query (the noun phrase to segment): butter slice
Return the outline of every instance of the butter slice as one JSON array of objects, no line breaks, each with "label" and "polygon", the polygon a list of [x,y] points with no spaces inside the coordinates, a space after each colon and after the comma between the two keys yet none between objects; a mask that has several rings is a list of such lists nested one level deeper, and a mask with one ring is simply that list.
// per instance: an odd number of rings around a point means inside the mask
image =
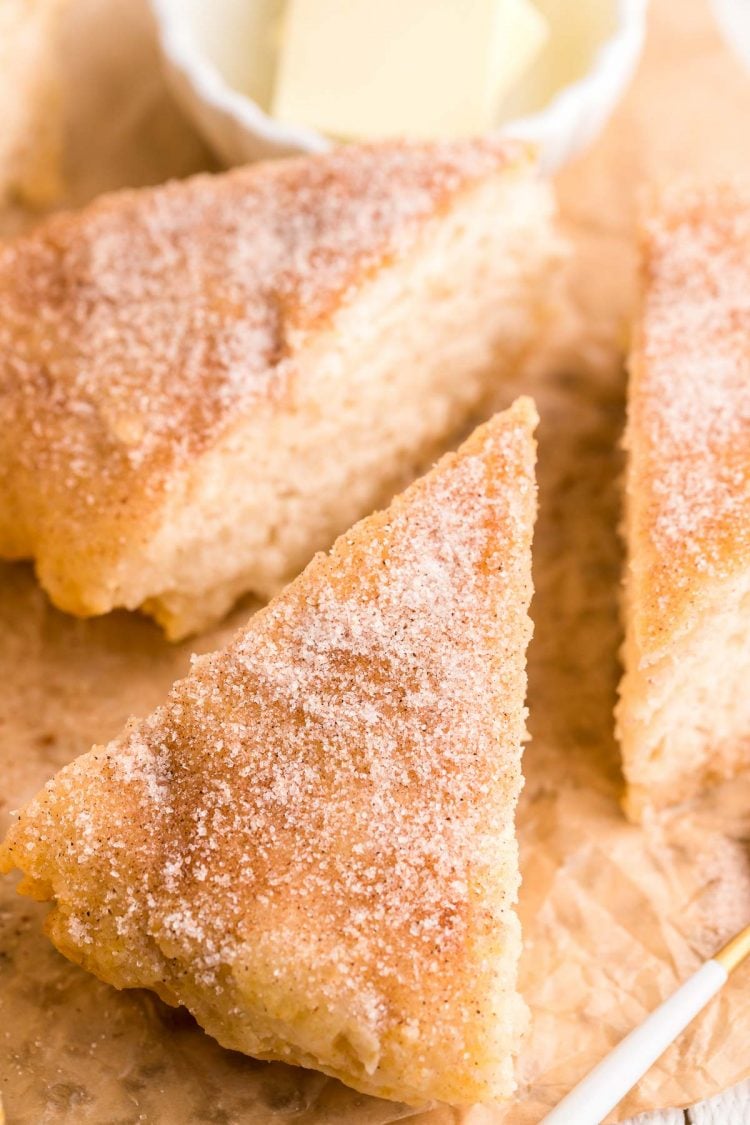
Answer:
[{"label": "butter slice", "polygon": [[279,120],[306,126],[342,139],[396,137],[433,138],[472,135],[494,126],[502,99],[528,68],[546,39],[547,24],[530,0],[288,0],[272,110]]}]

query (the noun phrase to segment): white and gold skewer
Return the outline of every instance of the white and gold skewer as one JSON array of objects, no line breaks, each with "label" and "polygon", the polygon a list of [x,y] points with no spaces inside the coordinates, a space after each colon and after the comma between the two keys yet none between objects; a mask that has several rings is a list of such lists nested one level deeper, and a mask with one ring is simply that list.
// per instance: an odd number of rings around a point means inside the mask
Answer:
[{"label": "white and gold skewer", "polygon": [[673,1041],[727,982],[730,974],[750,953],[750,926],[748,926],[701,966],[696,972],[615,1047],[543,1120],[543,1125],[598,1125],[664,1052]]}]

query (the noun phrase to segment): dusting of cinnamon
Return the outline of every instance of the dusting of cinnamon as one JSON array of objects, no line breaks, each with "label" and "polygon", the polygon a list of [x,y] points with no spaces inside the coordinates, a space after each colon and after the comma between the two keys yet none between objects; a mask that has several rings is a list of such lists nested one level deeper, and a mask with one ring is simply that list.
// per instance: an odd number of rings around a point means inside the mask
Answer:
[{"label": "dusting of cinnamon", "polygon": [[627,442],[630,449],[628,496],[632,554],[632,602],[644,608],[638,632],[643,644],[660,646],[687,614],[696,612],[695,600],[708,579],[724,577],[750,564],[750,185],[726,184],[708,188],[680,188],[667,193],[644,227],[645,300],[639,334],[633,354]]},{"label": "dusting of cinnamon", "polygon": [[414,244],[426,219],[442,210],[460,190],[525,158],[518,143],[477,140],[437,144],[342,147],[322,156],[257,165],[220,176],[202,175],[149,190],[115,192],[77,213],[54,216],[29,236],[0,248],[0,424],[5,432],[23,433],[26,439],[3,451],[4,459],[29,458],[36,472],[47,473],[94,503],[103,478],[110,477],[124,497],[135,479],[147,477],[151,488],[162,488],[169,466],[203,450],[229,422],[261,400],[287,394],[294,373],[287,359],[291,347],[347,300],[347,290],[387,260],[400,258]]},{"label": "dusting of cinnamon", "polygon": [[[231,1047],[319,1066],[363,1089],[417,1101],[433,1096],[464,1103],[510,1089],[520,1004],[513,987],[520,940],[513,908],[519,883],[513,817],[521,782],[520,753],[524,730],[525,647],[529,637],[530,544],[535,502],[532,405],[525,400],[478,432],[384,512],[362,521],[251,622],[224,652],[200,659],[158,712],[64,770],[23,814],[6,842],[4,859],[30,875],[29,889],[55,899],[49,930],[61,950],[118,985],[155,987],[167,1000],[186,1002],[206,1028]],[[329,1023],[338,1030],[335,1043],[325,1040]]]}]

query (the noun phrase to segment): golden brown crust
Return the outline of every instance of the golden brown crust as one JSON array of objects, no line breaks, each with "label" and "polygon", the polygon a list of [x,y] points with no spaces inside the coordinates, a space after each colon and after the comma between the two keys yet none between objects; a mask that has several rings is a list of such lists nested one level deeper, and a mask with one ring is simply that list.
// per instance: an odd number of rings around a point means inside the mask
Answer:
[{"label": "golden brown crust", "polygon": [[627,475],[628,600],[631,630],[642,660],[655,659],[699,618],[719,581],[741,572],[750,565],[750,215],[750,184],[723,184],[710,189],[684,189],[666,194],[642,230],[644,285],[643,307],[631,357],[626,446],[629,452]]},{"label": "golden brown crust", "polygon": [[518,880],[513,818],[521,777],[531,538],[535,510],[533,404],[525,400],[498,416],[384,511],[361,522],[242,630],[227,650],[200,660],[157,712],[63,770],[22,814],[0,851],[0,863],[22,867],[25,891],[54,900],[48,931],[62,952],[118,986],[153,987],[168,1001],[186,1003],[208,1030],[228,1046],[324,1069],[361,1089],[417,1103],[430,1098],[465,1103],[509,1093],[520,1010],[513,983],[520,945],[514,909]]},{"label": "golden brown crust", "polygon": [[643,298],[631,355],[627,434],[625,627],[624,666],[616,719],[628,789],[624,808],[632,819],[640,819],[647,808],[677,803],[748,767],[750,716],[745,679],[750,654],[744,622],[750,569],[750,184],[725,184],[710,188],[674,189],[663,198],[643,228]]},{"label": "golden brown crust", "polygon": [[480,140],[442,145],[348,146],[318,157],[276,162],[105,197],[78,213],[56,215],[27,237],[0,249],[0,431],[13,437],[0,442],[0,466],[16,512],[16,532],[1,530],[6,554],[31,553],[41,509],[49,500],[83,526],[103,510],[113,520],[114,533],[136,502],[144,516],[168,486],[172,471],[212,444],[228,425],[267,399],[278,400],[290,391],[294,355],[305,335],[326,322],[351,291],[382,264],[407,252],[423,225],[469,185],[528,159],[522,146]]}]

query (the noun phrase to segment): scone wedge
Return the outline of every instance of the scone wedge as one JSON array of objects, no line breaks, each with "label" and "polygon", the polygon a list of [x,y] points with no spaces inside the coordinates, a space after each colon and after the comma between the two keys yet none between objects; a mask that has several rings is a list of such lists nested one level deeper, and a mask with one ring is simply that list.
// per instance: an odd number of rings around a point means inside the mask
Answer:
[{"label": "scone wedge", "polygon": [[324,155],[276,162],[104,198],[80,213],[54,217],[29,236],[0,250],[0,556],[34,559],[40,581],[57,606],[76,615],[98,615],[118,606],[145,609],[175,638],[215,622],[246,590],[270,597],[357,519],[386,502],[433,459],[483,399],[507,378],[544,323],[560,247],[551,227],[551,190],[537,178],[529,151],[515,143],[478,140],[446,144],[346,146]]},{"label": "scone wedge", "polygon": [[536,500],[533,404],[519,399],[382,511],[357,524],[251,621],[226,650],[198,660],[159,710],[63,769],[20,815],[0,851],[0,865],[23,870],[22,893],[53,902],[46,929],[59,951],[117,987],[150,987],[169,1003],[186,1005],[205,1029],[227,1047],[324,1071],[361,1090],[418,1105],[432,1098],[459,1105],[500,1097],[513,1090],[513,1059],[526,1010],[514,987],[521,940],[515,907],[519,878],[514,814],[521,783],[521,749],[525,727],[525,649],[530,636],[531,542]]},{"label": "scone wedge", "polygon": [[750,768],[750,393],[750,185],[725,185],[668,192],[643,227],[643,297],[631,358],[627,433],[626,530],[628,555],[625,597],[626,638],[618,722],[628,789],[627,810],[636,819],[647,809],[685,800],[707,786]]}]

